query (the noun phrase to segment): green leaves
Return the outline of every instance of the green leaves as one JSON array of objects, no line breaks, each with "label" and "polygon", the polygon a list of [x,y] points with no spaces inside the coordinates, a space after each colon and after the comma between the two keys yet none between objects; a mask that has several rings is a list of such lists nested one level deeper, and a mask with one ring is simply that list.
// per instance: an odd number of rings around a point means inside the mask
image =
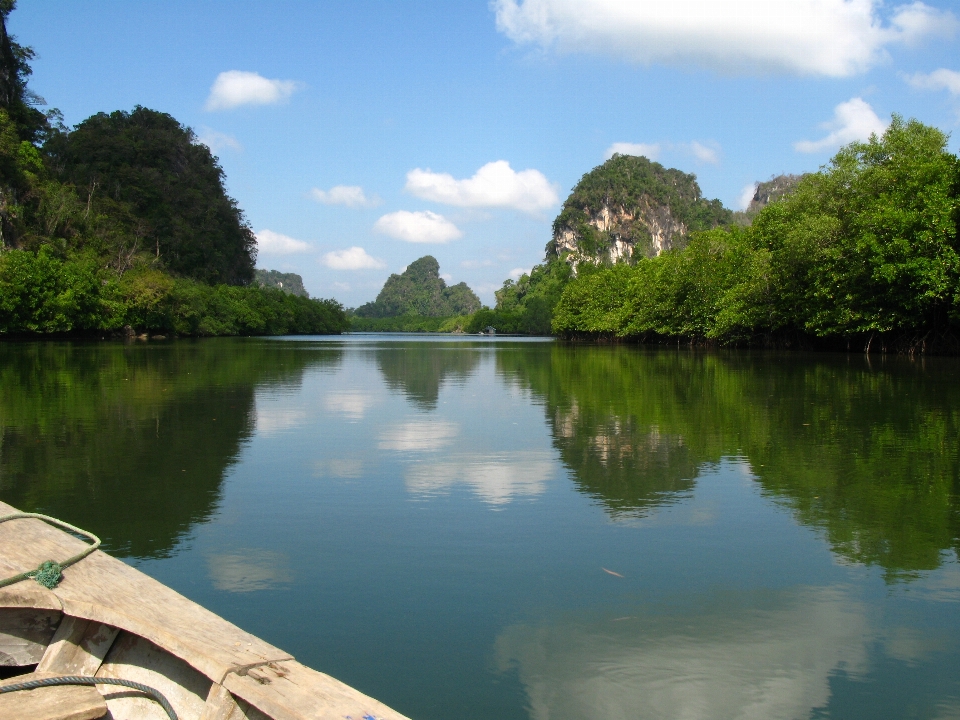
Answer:
[{"label": "green leaves", "polygon": [[347,329],[348,323],[342,307],[334,301],[310,299],[283,293],[279,290],[221,285],[212,287],[189,280],[176,280],[156,270],[139,268],[119,278],[108,270],[100,269],[96,257],[85,255],[64,259],[57,257],[45,246],[37,254],[19,249],[0,253],[0,333],[22,333],[111,332],[130,324],[137,332],[157,332],[187,335],[262,335],[339,333]]},{"label": "green leaves", "polygon": [[901,334],[917,337],[932,331],[941,333],[960,320],[960,260],[957,231],[960,210],[960,160],[946,150],[947,138],[941,131],[896,116],[884,136],[844,147],[820,173],[802,178],[793,192],[763,208],[749,228],[695,233],[688,247],[638,262],[634,271],[601,270],[605,277],[580,277],[565,290],[553,325],[556,332],[716,339],[723,343],[747,342],[770,336],[808,336],[830,338]]}]

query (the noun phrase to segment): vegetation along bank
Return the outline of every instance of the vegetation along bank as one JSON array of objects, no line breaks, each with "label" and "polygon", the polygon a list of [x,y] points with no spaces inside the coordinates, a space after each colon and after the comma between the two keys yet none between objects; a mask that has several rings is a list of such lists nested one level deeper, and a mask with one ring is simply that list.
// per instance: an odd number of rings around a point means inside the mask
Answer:
[{"label": "vegetation along bank", "polygon": [[15,4],[7,1],[0,9],[0,337],[57,333],[101,335],[127,332],[191,335],[338,333],[349,327],[344,309],[334,300],[318,300],[279,289],[271,276],[255,283],[256,239],[239,206],[224,190],[224,173],[209,149],[170,115],[137,106],[132,112],[99,113],[69,130],[56,111],[40,112],[42,102],[27,87],[33,53],[6,33],[6,21]]}]

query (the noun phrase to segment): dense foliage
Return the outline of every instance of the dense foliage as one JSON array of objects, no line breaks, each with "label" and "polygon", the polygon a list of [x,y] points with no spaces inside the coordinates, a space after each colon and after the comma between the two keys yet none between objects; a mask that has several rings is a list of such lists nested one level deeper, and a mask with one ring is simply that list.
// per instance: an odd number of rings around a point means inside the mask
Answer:
[{"label": "dense foliage", "polygon": [[207,335],[224,334],[339,333],[347,326],[343,309],[334,301],[314,301],[252,286],[257,242],[239,207],[224,191],[224,173],[206,145],[198,144],[192,131],[167,114],[139,107],[132,112],[98,113],[71,130],[59,122],[56,110],[44,115],[34,105],[43,102],[26,88],[33,53],[6,33],[6,21],[15,4],[12,0],[0,0],[0,334],[145,332]]},{"label": "dense foliage", "polygon": [[98,251],[117,251],[118,238],[125,238],[128,245],[119,251],[134,254],[144,251],[163,261],[164,267],[178,275],[210,283],[246,284],[253,280],[257,240],[234,200],[225,194],[224,173],[206,145],[197,143],[195,135],[169,115],[137,106],[133,112],[99,113],[79,124],[72,132],[57,132],[42,146],[54,178],[77,192],[84,201],[74,209],[85,217],[87,236],[83,241],[96,243]]},{"label": "dense foliage", "polygon": [[363,318],[385,318],[409,315],[425,317],[448,317],[469,314],[480,308],[480,300],[464,282],[448,287],[439,274],[439,263],[434,257],[427,255],[413,262],[400,274],[391,274],[374,302],[366,304],[356,309],[355,314]]},{"label": "dense foliage", "polygon": [[838,346],[852,342],[923,349],[933,344],[956,346],[955,332],[960,321],[960,262],[957,232],[960,209],[960,160],[946,150],[947,137],[939,130],[896,117],[883,136],[844,147],[821,172],[804,177],[791,193],[764,208],[749,227],[712,230],[695,234],[687,248],[638,261],[634,267],[587,268],[567,286],[555,311],[553,328],[560,335],[702,340],[729,343],[780,342],[821,342]]},{"label": "dense foliage", "polygon": [[121,277],[99,265],[94,255],[81,255],[63,260],[45,246],[35,253],[23,250],[10,250],[0,254],[0,334],[99,333],[120,331],[127,326],[142,332],[187,335],[314,334],[341,333],[349,325],[342,307],[333,300],[313,300],[272,289],[222,285],[212,286],[189,279],[178,279],[149,267],[133,268]]}]

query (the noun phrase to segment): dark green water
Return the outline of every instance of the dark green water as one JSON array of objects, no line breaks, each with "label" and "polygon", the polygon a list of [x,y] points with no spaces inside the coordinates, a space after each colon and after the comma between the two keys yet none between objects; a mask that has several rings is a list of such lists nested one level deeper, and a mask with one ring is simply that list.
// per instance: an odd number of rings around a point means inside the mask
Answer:
[{"label": "dark green water", "polygon": [[101,535],[106,549],[236,623],[418,720],[533,718],[537,720],[664,718],[960,718],[960,361],[824,355],[715,354],[532,342],[353,336],[333,339],[228,339],[131,344],[0,343],[0,499],[21,508],[55,515]]}]

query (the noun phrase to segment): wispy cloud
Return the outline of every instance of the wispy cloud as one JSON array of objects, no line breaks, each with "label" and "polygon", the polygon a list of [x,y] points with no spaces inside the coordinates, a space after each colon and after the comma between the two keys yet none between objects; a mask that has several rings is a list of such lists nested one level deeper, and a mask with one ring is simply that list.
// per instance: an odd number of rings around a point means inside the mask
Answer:
[{"label": "wispy cloud", "polygon": [[757,190],[758,184],[754,182],[747,185],[742,189],[738,202],[738,206],[740,210],[746,210],[752,202]]},{"label": "wispy cloud", "polygon": [[368,196],[362,187],[338,185],[326,190],[315,188],[311,189],[311,196],[318,202],[329,205],[342,205],[355,208],[377,206],[381,201],[377,195]]},{"label": "wispy cloud", "polygon": [[267,79],[254,72],[231,70],[219,74],[211,87],[210,94],[206,102],[205,109],[209,111],[233,109],[242,105],[262,105],[275,104],[286,100],[300,87],[300,83],[289,80]]},{"label": "wispy cloud", "polygon": [[894,8],[885,23],[880,13],[884,4],[875,0],[770,0],[631,0],[494,0],[497,29],[518,44],[533,44],[562,53],[600,53],[646,64],[697,65],[729,72],[780,72],[841,77],[863,72],[883,59],[887,47],[896,44],[913,44],[932,36],[946,36],[956,31],[957,21],[952,14],[918,2]]},{"label": "wispy cloud", "polygon": [[720,160],[720,155],[719,146],[711,146],[705,145],[697,141],[693,141],[687,146],[689,150],[698,161],[710,164],[719,164]]},{"label": "wispy cloud", "polygon": [[225,149],[228,149],[239,152],[243,149],[241,143],[233,136],[204,127],[198,135],[196,139],[197,143],[206,145],[214,155]]},{"label": "wispy cloud", "polygon": [[454,224],[441,215],[428,211],[399,211],[383,215],[374,225],[375,231],[406,242],[441,244],[462,237],[462,232]]},{"label": "wispy cloud", "polygon": [[813,153],[836,149],[847,143],[866,140],[873,134],[881,135],[890,124],[880,119],[871,106],[862,99],[857,97],[836,106],[834,110],[834,119],[821,125],[824,129],[829,131],[827,135],[819,140],[813,141],[806,140],[795,142],[794,147],[798,152]]},{"label": "wispy cloud", "polygon": [[614,142],[606,151],[604,157],[605,161],[615,154],[646,157],[651,160],[657,160],[661,151],[661,146],[657,143],[648,144],[644,143]]},{"label": "wispy cloud", "polygon": [[381,260],[370,255],[361,247],[356,247],[326,253],[322,259],[323,264],[332,269],[343,270],[377,269],[385,267],[385,263]]},{"label": "wispy cloud", "polygon": [[960,96],[960,72],[943,68],[940,68],[928,74],[919,73],[905,76],[905,78],[910,85],[918,89],[937,90],[945,90],[955,96]]},{"label": "wispy cloud", "polygon": [[258,249],[261,253],[283,255],[307,252],[311,250],[311,246],[307,243],[273,231],[268,229],[264,229],[255,233],[257,240]]},{"label": "wispy cloud", "polygon": [[530,268],[513,268],[508,274],[511,279],[517,280],[525,274],[529,274],[531,270]]},{"label": "wispy cloud", "polygon": [[406,190],[417,197],[436,202],[461,207],[500,207],[511,208],[526,212],[538,212],[556,205],[559,201],[557,191],[542,173],[533,169],[514,171],[507,161],[500,160],[485,164],[470,178],[458,180],[448,173],[438,173],[418,168],[410,171],[407,175]]}]

